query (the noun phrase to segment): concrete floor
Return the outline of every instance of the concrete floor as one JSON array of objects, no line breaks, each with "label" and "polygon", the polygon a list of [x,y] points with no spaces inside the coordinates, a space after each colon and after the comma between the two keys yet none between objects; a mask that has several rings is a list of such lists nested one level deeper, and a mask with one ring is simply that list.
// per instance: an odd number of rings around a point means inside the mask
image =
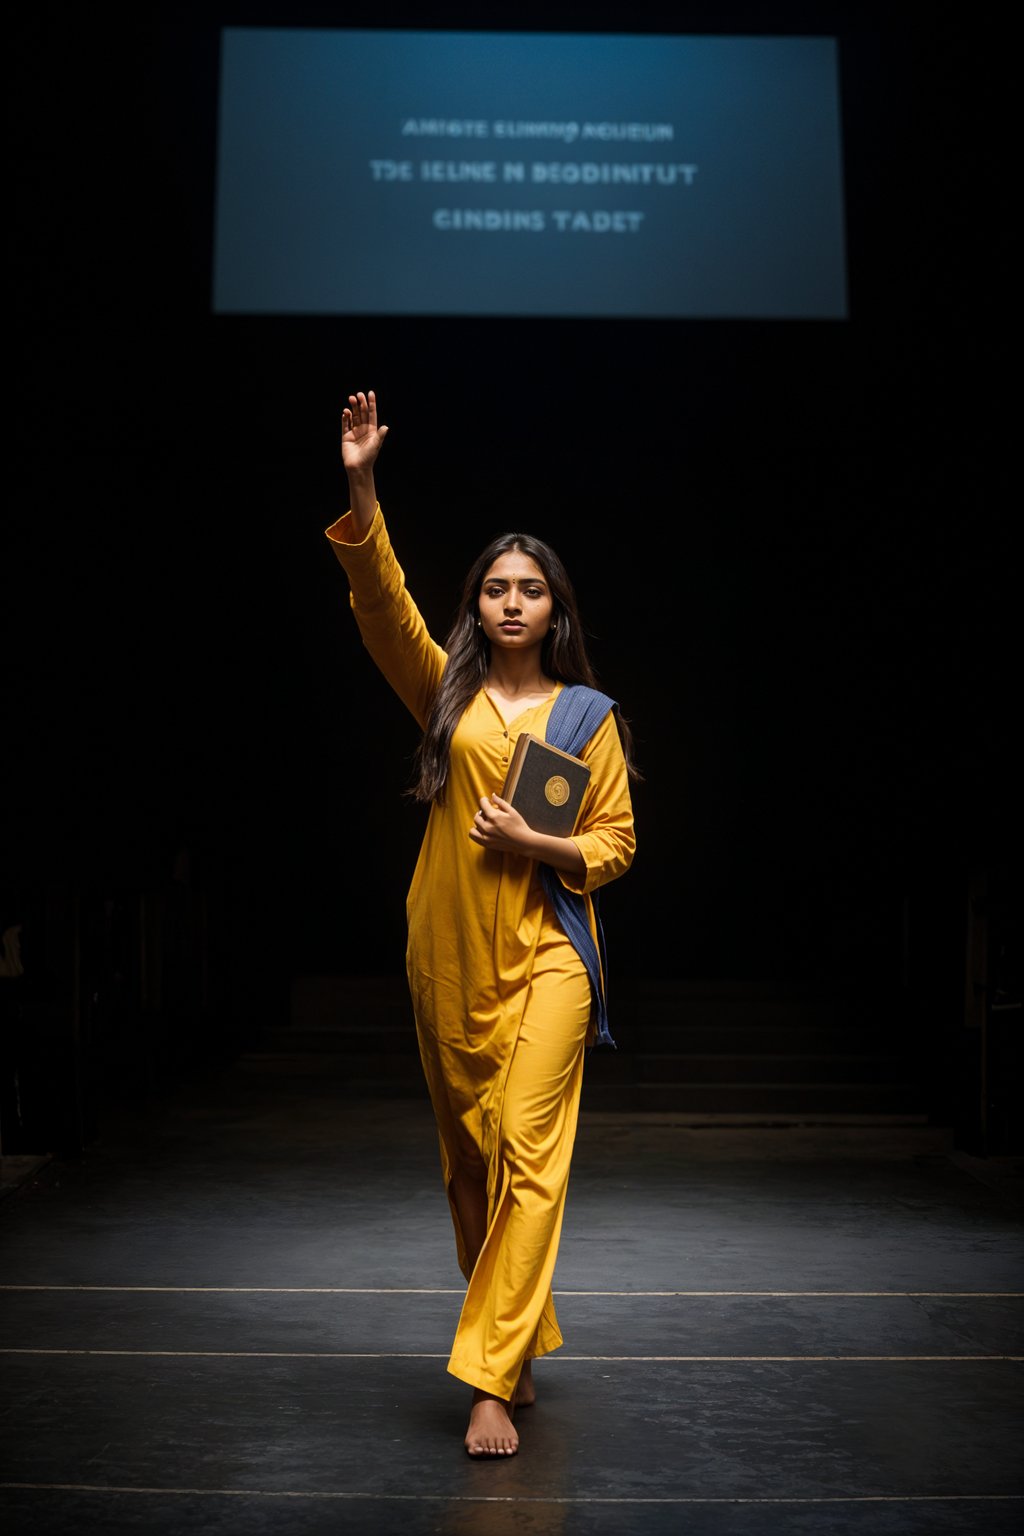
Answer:
[{"label": "concrete floor", "polygon": [[520,1413],[521,1454],[505,1463],[473,1463],[461,1450],[469,1391],[444,1370],[462,1292],[428,1107],[416,1100],[354,1101],[328,1080],[251,1073],[241,1063],[179,1086],[135,1114],[108,1109],[100,1138],[76,1161],[49,1160],[24,1175],[0,1202],[4,1400],[0,1516],[5,1536],[188,1532],[211,1536],[344,1536],[348,1532],[503,1536],[686,1535],[1016,1536],[1024,1524],[1024,1212],[1020,1160],[977,1160],[955,1153],[945,1132],[917,1128],[698,1128],[664,1116],[587,1112],[586,1093],[555,1287],[566,1347],[537,1365],[538,1405]]}]

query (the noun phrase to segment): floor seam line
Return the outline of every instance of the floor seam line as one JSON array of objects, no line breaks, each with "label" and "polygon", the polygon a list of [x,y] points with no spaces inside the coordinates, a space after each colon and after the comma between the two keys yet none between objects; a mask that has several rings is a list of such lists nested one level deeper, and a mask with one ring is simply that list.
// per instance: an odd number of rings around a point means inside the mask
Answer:
[{"label": "floor seam line", "polygon": [[[911,1354],[889,1355],[862,1354],[820,1355],[605,1355],[557,1354],[556,1363],[932,1363],[1022,1363],[1024,1358],[1022,1354]],[[74,1347],[58,1348],[0,1346],[0,1356],[67,1357],[71,1356],[149,1358],[309,1359],[339,1360],[448,1360],[450,1352],[408,1352],[170,1350]]]},{"label": "floor seam line", "polygon": [[19,1491],[125,1493],[164,1496],[252,1497],[276,1499],[364,1500],[379,1502],[423,1502],[646,1505],[655,1504],[756,1504],[769,1505],[792,1504],[810,1505],[868,1503],[1017,1502],[1024,1500],[1024,1494],[913,1494],[909,1495],[863,1494],[822,1496],[806,1495],[741,1495],[623,1496],[396,1494],[338,1490],[274,1490],[231,1488],[159,1487],[123,1485],[53,1484],[26,1482],[1,1482],[0,1490]]},{"label": "floor seam line", "polygon": [[[601,1290],[556,1290],[552,1291],[553,1297],[646,1299],[651,1298],[706,1298],[797,1299],[801,1298],[842,1299],[1024,1299],[1024,1291],[936,1291],[914,1290],[897,1291],[773,1290],[661,1290],[639,1291]],[[172,1293],[358,1295],[464,1295],[464,1288],[207,1286],[34,1283],[0,1283],[0,1292],[24,1291]]]}]

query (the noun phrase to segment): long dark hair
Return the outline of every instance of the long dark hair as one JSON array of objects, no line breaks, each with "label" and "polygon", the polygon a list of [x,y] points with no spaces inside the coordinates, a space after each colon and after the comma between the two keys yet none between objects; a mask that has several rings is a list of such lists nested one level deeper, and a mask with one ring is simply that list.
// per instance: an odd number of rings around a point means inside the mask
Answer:
[{"label": "long dark hair", "polygon": [[[532,535],[510,532],[498,536],[483,550],[466,575],[459,605],[444,645],[448,660],[414,759],[414,782],[408,793],[419,802],[444,805],[452,736],[465,710],[486,681],[491,646],[479,624],[478,598],[487,572],[499,557],[513,550],[535,561],[546,579],[553,601],[552,626],[542,646],[541,665],[544,672],[560,683],[599,686],[588,654],[574,590],[564,564],[550,545]],[[616,707],[615,714],[629,777],[637,781],[643,777],[635,761],[633,738],[628,723]]]}]

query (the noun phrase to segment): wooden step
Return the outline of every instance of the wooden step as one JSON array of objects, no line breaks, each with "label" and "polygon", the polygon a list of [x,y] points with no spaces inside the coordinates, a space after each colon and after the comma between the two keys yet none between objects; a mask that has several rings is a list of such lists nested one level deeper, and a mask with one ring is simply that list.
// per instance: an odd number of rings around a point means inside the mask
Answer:
[{"label": "wooden step", "polygon": [[644,1111],[673,1111],[697,1114],[794,1115],[804,1117],[813,1113],[899,1116],[927,1120],[927,1106],[918,1085],[911,1083],[878,1084],[839,1083],[835,1084],[774,1082],[770,1083],[723,1082],[702,1084],[647,1082],[621,1083],[584,1083],[583,1104],[594,1109]]},{"label": "wooden step", "polygon": [[705,1084],[726,1082],[735,1083],[838,1083],[883,1084],[907,1079],[908,1071],[905,1058],[895,1055],[886,1056],[866,1054],[721,1052],[697,1054],[679,1050],[668,1053],[638,1053],[625,1049],[613,1053],[596,1051],[587,1064],[588,1076],[599,1083],[640,1082]]},{"label": "wooden step", "polygon": [[[613,994],[612,1020],[617,1050],[597,1049],[588,1055],[584,1078],[584,1105],[598,1111],[651,1113],[737,1119],[737,1123],[843,1117],[912,1124],[927,1120],[927,1089],[918,1078],[921,1065],[892,1000],[830,994],[819,986],[646,978],[622,981]],[[240,1064],[250,1072],[327,1078],[344,1094],[426,1097],[410,1000],[404,974],[359,977],[301,976],[292,981],[290,1025],[265,1029],[249,1041]]]}]

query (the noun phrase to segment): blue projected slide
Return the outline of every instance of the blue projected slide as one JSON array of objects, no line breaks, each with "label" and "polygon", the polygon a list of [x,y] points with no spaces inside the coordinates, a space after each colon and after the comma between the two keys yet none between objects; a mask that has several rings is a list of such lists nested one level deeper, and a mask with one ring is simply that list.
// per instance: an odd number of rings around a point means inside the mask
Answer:
[{"label": "blue projected slide", "polygon": [[845,319],[847,313],[842,165],[836,42],[824,37],[707,37],[227,28],[222,33],[213,296],[217,313]]}]

